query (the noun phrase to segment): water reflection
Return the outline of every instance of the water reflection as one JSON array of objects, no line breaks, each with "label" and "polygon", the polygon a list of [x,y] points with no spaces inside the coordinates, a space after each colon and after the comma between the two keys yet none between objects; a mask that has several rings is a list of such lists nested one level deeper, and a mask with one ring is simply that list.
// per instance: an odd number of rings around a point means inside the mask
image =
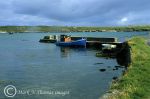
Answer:
[{"label": "water reflection", "polygon": [[64,47],[60,47],[61,57],[64,58],[68,57],[72,54],[70,53],[75,51],[78,52],[83,51],[81,52],[88,50],[85,48],[78,48]]},{"label": "water reflection", "polygon": [[60,47],[61,55],[61,57],[68,57],[70,54],[70,48],[66,47]]}]

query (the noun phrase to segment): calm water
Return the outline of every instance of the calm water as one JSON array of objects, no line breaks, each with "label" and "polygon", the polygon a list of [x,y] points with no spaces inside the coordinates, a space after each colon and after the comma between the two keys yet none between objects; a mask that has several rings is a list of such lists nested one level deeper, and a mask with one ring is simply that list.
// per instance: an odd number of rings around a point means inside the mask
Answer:
[{"label": "calm water", "polygon": [[[8,34],[0,34],[0,98],[6,98],[3,92],[5,86],[10,85],[14,85],[18,90],[22,90],[22,93],[17,92],[15,99],[73,99],[98,99],[102,95],[108,90],[112,80],[113,76],[120,76],[123,69],[118,69],[120,70],[113,71],[114,66],[118,66],[116,59],[111,59],[99,58],[95,57],[95,53],[100,51],[92,49],[78,48],[80,49],[62,48],[49,43],[47,44],[38,42],[40,38],[43,38],[43,36],[56,33],[24,33],[20,34],[17,34],[10,35]],[[147,33],[139,33],[141,32],[136,33],[132,32],[116,33],[108,33],[70,33],[71,35],[78,36],[82,36],[105,37],[118,37],[119,41],[123,41],[125,38],[129,38],[136,35],[147,35]],[[56,93],[50,94],[39,94],[39,89],[43,92],[55,92],[66,93],[66,95]],[[104,68],[107,70],[105,72],[101,72],[98,70]],[[30,94],[25,93],[28,91]],[[58,35],[62,33],[57,33]]]}]

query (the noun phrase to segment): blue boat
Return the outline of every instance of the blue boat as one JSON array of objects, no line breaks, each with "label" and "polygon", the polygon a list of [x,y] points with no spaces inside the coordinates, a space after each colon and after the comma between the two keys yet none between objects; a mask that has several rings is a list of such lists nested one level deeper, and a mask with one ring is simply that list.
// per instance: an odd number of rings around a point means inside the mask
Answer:
[{"label": "blue boat", "polygon": [[63,42],[59,41],[61,42],[56,42],[56,45],[60,46],[73,47],[86,47],[86,39],[82,39],[84,38],[77,40],[73,41]]}]

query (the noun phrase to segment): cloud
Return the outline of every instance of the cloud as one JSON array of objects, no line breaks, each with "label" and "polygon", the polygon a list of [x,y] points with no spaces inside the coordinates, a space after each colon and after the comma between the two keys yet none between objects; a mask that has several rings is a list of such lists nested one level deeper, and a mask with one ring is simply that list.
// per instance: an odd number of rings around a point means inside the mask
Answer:
[{"label": "cloud", "polygon": [[0,23],[1,25],[6,24],[4,25],[13,24],[18,25],[22,24],[29,25],[73,25],[81,26],[79,25],[90,26],[103,26],[122,25],[143,24],[150,24],[150,13],[149,15],[150,9],[150,1],[148,0],[125,0],[127,1],[121,0],[6,0],[8,1],[1,0],[0,7],[0,13],[2,14],[0,17]]},{"label": "cloud", "polygon": [[128,18],[126,17],[122,17],[124,18],[121,18],[118,22],[119,25],[123,25],[127,24],[128,20]]}]

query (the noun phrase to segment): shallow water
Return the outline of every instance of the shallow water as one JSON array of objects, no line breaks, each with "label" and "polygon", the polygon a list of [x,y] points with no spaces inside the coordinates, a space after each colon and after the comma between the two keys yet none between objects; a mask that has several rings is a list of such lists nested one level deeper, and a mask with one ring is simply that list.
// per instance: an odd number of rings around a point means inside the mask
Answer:
[{"label": "shallow water", "polygon": [[[18,33],[13,35],[5,34],[0,34],[0,98],[4,98],[6,97],[3,92],[5,86],[10,85],[14,85],[18,91],[20,90],[25,93],[18,93],[15,95],[15,99],[34,99],[32,98],[41,99],[97,99],[107,91],[111,82],[113,77],[117,76],[117,77],[121,75],[123,68],[121,68],[118,70],[113,70],[114,66],[118,66],[116,59],[111,59],[101,58],[95,57],[96,52],[100,52],[98,50],[81,48],[64,48],[57,46],[54,44],[46,43],[48,44],[42,43],[38,43],[39,39],[46,35],[53,34],[62,34],[60,33]],[[146,33],[132,33],[128,32],[122,33],[105,33],[69,33],[76,36],[111,37],[118,37],[120,41],[125,38],[129,38],[136,35],[146,35]],[[103,69],[104,68],[107,70],[104,72],[100,72],[99,69]],[[51,92],[51,94],[44,94],[44,92]],[[38,92],[41,90],[43,94]],[[63,91],[66,95],[62,95]],[[31,93],[29,94],[26,93],[28,91]],[[60,92],[61,94],[55,93],[56,92]]]}]

